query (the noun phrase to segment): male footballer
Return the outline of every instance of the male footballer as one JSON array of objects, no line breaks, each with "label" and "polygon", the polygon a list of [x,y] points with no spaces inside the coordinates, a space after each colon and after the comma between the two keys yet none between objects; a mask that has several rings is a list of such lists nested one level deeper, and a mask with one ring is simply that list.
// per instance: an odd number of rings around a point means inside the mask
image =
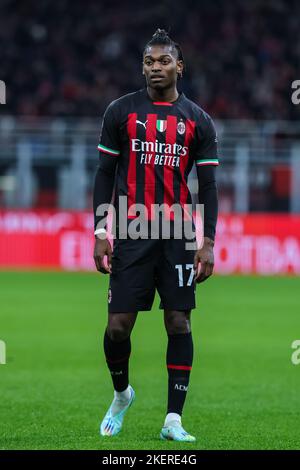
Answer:
[{"label": "male footballer", "polygon": [[[164,322],[168,339],[166,362],[168,373],[168,391],[166,416],[160,434],[161,439],[188,442],[197,440],[183,428],[181,418],[188,388],[193,359],[193,345],[191,327],[191,310],[195,308],[195,284],[206,280],[213,273],[214,259],[213,252],[218,206],[215,172],[218,162],[216,130],[209,115],[177,89],[177,80],[181,78],[184,70],[184,61],[180,46],[171,39],[165,30],[158,29],[143,51],[143,72],[146,83],[145,88],[117,99],[108,106],[104,116],[99,145],[99,163],[94,186],[95,243],[94,258],[97,269],[110,275],[108,299],[108,321],[104,336],[104,349],[107,365],[111,374],[114,390],[114,398],[100,426],[100,435],[112,437],[121,431],[125,415],[135,398],[135,393],[129,382],[129,359],[131,351],[130,337],[139,311],[151,311],[156,289],[159,294],[164,315]],[[187,249],[185,235],[180,238],[174,236],[174,214],[167,209],[175,205],[183,208],[191,203],[191,196],[187,184],[188,175],[195,163],[197,172],[199,203],[204,205],[204,241],[200,249]],[[159,236],[122,237],[118,221],[113,250],[106,236],[105,216],[98,210],[102,205],[112,203],[118,215],[124,216],[124,205],[120,203],[121,197],[126,198],[126,228],[138,217],[142,206],[147,228],[156,217],[153,207],[163,204],[164,210],[159,222],[167,221],[173,227],[169,237]]]}]

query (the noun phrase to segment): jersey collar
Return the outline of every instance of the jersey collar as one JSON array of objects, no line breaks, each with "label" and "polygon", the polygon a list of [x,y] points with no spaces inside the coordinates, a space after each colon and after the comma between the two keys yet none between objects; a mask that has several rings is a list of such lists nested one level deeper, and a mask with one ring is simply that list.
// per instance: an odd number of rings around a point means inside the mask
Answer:
[{"label": "jersey collar", "polygon": [[171,107],[178,104],[184,97],[184,93],[182,92],[177,92],[179,93],[178,97],[175,101],[171,102],[155,101],[152,100],[149,95],[147,91],[147,89],[146,87],[142,89],[142,90],[147,99],[155,106],[158,106]]}]

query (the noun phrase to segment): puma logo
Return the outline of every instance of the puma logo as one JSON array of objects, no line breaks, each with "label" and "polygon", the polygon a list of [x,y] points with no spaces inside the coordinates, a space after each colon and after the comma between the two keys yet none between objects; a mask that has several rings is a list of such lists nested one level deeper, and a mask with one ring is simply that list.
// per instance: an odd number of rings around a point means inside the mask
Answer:
[{"label": "puma logo", "polygon": [[146,122],[144,123],[138,120],[135,121],[137,122],[135,123],[140,124],[146,129],[146,124],[148,120],[144,121]]}]

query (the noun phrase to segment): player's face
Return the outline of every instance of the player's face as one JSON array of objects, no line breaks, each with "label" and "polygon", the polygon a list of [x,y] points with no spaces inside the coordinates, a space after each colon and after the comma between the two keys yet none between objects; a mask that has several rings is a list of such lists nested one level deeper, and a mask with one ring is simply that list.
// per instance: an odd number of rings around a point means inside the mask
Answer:
[{"label": "player's face", "polygon": [[177,74],[182,72],[183,66],[183,62],[177,59],[177,53],[171,46],[160,46],[151,46],[146,49],[143,59],[143,74],[145,75],[147,86],[157,90],[162,89],[169,88],[175,85],[177,80]]}]

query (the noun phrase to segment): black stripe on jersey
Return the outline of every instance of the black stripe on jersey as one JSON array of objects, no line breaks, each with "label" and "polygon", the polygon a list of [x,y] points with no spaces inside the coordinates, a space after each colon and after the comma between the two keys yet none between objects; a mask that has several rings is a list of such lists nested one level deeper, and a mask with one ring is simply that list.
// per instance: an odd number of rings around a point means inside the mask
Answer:
[{"label": "black stripe on jersey", "polygon": [[[180,195],[181,181],[181,176],[180,167],[174,167],[174,172],[175,170],[177,177],[176,176],[173,180],[174,198],[174,200],[178,203],[180,203]],[[185,136],[185,132],[181,135],[178,131],[178,123],[182,121],[185,125],[185,121],[182,120],[184,119],[179,119],[177,123],[176,143],[179,145],[184,146]],[[180,156],[179,159],[185,159],[189,158],[187,155],[185,156]]]},{"label": "black stripe on jersey", "polygon": [[[140,164],[141,154],[137,154],[136,163],[136,202],[140,204],[145,204],[144,198],[145,178],[145,164]],[[146,127],[147,115],[144,113],[137,113],[137,119],[136,138],[142,141],[146,141]]]}]

